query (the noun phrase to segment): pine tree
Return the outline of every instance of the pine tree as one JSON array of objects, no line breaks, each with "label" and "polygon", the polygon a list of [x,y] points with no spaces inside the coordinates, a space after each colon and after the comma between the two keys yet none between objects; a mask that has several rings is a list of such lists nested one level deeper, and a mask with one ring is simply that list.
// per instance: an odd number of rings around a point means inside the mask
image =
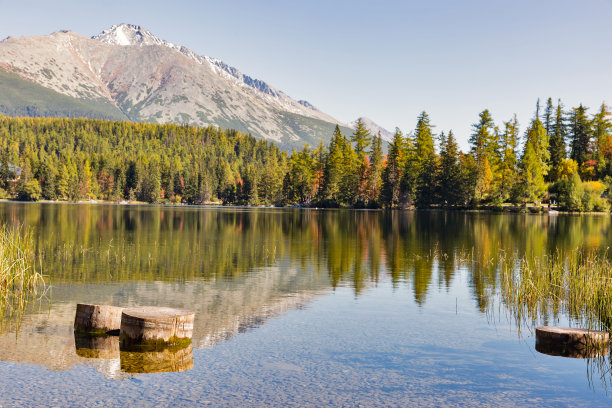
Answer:
[{"label": "pine tree", "polygon": [[475,160],[478,170],[474,198],[478,201],[484,200],[491,195],[493,187],[493,182],[499,170],[501,160],[499,152],[500,149],[499,136],[492,118],[489,111],[486,109],[479,114],[480,119],[479,122],[473,125],[474,131],[469,140],[471,145],[471,153]]},{"label": "pine tree", "polygon": [[612,124],[610,119],[611,114],[605,103],[602,103],[600,110],[593,118],[593,133],[595,150],[594,154],[594,158],[597,162],[597,173],[601,179],[606,175],[610,175],[608,171],[610,167],[605,154],[607,146],[611,144],[610,139],[612,135]]},{"label": "pine tree", "polygon": [[365,126],[362,121],[362,118],[358,118],[355,128],[355,131],[352,136],[352,141],[355,145],[355,152],[359,161],[362,162],[367,152],[367,149],[370,144],[371,137],[370,132]]},{"label": "pine tree", "polygon": [[516,183],[518,174],[518,169],[517,150],[519,134],[519,123],[515,114],[513,118],[510,122],[504,122],[504,131],[501,142],[502,152],[501,182],[500,184],[499,197],[502,202],[506,201],[509,197]]},{"label": "pine tree", "polygon": [[586,113],[588,109],[582,106],[582,104],[577,108],[573,109],[570,119],[569,133],[571,153],[570,151],[570,157],[577,162],[580,167],[583,163],[590,159],[591,153],[591,143],[592,133],[591,122],[588,118]]},{"label": "pine tree", "polygon": [[382,201],[385,206],[395,207],[399,204],[401,196],[401,183],[405,166],[406,152],[405,140],[400,129],[396,128],[393,140],[389,145],[386,165],[384,168],[382,176],[383,181],[382,192]]},{"label": "pine tree", "polygon": [[543,120],[544,127],[547,133],[547,134],[551,135],[553,130],[554,122],[554,107],[552,102],[552,98],[548,97],[547,102],[544,114],[544,122]]},{"label": "pine tree", "polygon": [[437,189],[436,183],[437,179],[437,158],[434,145],[434,137],[429,117],[424,110],[419,116],[415,133],[416,182],[416,201],[418,206],[429,206],[435,202]]},{"label": "pine tree", "polygon": [[550,159],[550,170],[548,178],[549,181],[554,182],[558,180],[560,176],[560,167],[563,161],[566,157],[566,148],[565,144],[566,134],[566,126],[564,120],[563,108],[560,99],[557,105],[554,121],[551,128],[549,149]]},{"label": "pine tree", "polygon": [[378,200],[381,192],[382,182],[383,162],[382,139],[380,132],[372,138],[372,148],[370,152],[370,164],[368,168],[367,179],[367,196],[368,204],[371,205]]},{"label": "pine tree", "polygon": [[548,142],[548,136],[540,119],[536,117],[532,122],[526,133],[526,139],[524,151],[520,164],[521,174],[520,172],[521,192],[520,197],[524,202],[540,200],[546,191],[545,177],[548,171],[548,167],[547,163],[549,159]]},{"label": "pine tree", "polygon": [[342,135],[338,125],[336,125],[329,147],[329,151],[326,158],[323,177],[323,186],[321,189],[320,195],[323,200],[328,200],[334,204],[339,204],[339,199],[340,183],[342,176],[342,169],[344,160],[343,155],[347,142],[344,136]]},{"label": "pine tree", "polygon": [[452,131],[452,129],[445,138],[443,131],[441,137],[440,168],[438,176],[438,183],[440,202],[446,205],[461,205],[463,197],[461,189],[461,170],[459,161],[460,153]]}]

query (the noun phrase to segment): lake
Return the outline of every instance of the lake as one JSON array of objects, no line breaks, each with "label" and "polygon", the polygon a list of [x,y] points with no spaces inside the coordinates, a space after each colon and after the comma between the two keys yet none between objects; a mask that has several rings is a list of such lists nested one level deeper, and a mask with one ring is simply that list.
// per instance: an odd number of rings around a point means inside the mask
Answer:
[{"label": "lake", "polygon": [[[575,359],[541,354],[534,349],[534,323],[517,325],[500,300],[497,269],[488,262],[504,252],[536,256],[574,248],[605,251],[612,239],[610,215],[556,216],[481,213],[221,208],[101,205],[1,203],[0,218],[4,224],[31,226],[43,271],[51,288],[44,300],[32,307],[20,322],[4,327],[0,337],[0,406],[351,406],[432,406],[451,405],[488,406],[610,406],[610,358]],[[187,349],[136,357],[119,350],[115,337],[101,348],[75,336],[72,327],[76,304],[80,302],[124,306],[151,305],[187,308],[197,312],[192,343]],[[571,320],[562,314],[538,316],[538,323],[570,325]]]}]

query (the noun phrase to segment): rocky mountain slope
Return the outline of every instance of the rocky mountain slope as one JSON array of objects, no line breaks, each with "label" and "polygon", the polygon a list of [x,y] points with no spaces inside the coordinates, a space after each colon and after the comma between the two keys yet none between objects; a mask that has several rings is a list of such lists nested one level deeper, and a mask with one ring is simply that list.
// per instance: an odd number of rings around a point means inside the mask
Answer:
[{"label": "rocky mountain slope", "polygon": [[60,31],[47,36],[35,37],[8,38],[0,42],[0,112],[11,115],[50,116],[82,116],[162,123],[172,122],[203,126],[211,125],[240,130],[279,143],[283,148],[299,147],[307,143],[316,144],[321,140],[328,141],[337,123],[347,135],[352,131],[351,127],[318,110],[308,102],[294,99],[264,82],[247,75],[217,59],[198,55],[189,49],[161,40],[142,27],[121,23],[89,39],[69,31]]}]

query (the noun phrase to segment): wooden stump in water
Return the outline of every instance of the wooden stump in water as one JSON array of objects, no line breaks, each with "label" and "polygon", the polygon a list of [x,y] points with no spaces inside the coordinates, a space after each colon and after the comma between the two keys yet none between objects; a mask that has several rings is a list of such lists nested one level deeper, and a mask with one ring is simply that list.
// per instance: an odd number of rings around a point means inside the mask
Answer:
[{"label": "wooden stump in water", "polygon": [[121,321],[120,337],[122,349],[129,350],[153,350],[174,345],[184,345],[190,343],[193,331],[194,313],[188,310],[163,307],[135,307],[123,309]]},{"label": "wooden stump in water", "polygon": [[120,329],[122,308],[113,306],[103,305],[77,304],[74,324],[74,328],[77,332],[95,334],[104,334],[109,333],[118,334]]},{"label": "wooden stump in water", "polygon": [[608,332],[575,328],[570,328],[550,326],[536,327],[536,350],[545,354],[577,358],[587,358],[605,355],[608,353],[609,345],[609,336]]}]

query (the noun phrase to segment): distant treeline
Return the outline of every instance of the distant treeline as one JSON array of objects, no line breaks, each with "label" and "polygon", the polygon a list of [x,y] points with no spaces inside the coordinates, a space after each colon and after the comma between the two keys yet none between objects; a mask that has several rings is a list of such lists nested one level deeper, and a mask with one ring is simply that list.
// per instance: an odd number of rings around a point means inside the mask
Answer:
[{"label": "distant treeline", "polygon": [[607,192],[612,184],[612,124],[609,110],[604,103],[594,115],[589,116],[585,106],[565,110],[560,101],[555,106],[550,98],[543,110],[537,102],[535,115],[521,135],[516,116],[498,127],[487,109],[481,112],[470,137],[470,152],[460,152],[452,131],[435,135],[428,113],[419,114],[415,130],[405,135],[398,128],[385,156],[380,135],[372,135],[359,120],[352,135],[343,135],[337,126],[329,144],[286,153],[273,144],[237,131],[167,124],[163,125],[86,119],[14,118],[0,117],[0,194],[26,200],[48,199],[77,201],[85,199],[128,200],[198,204],[219,200],[226,204],[264,205],[303,205],[333,207],[438,207],[461,208],[485,205],[498,209],[507,202],[522,203],[557,200],[561,207],[570,210],[608,210]]}]

